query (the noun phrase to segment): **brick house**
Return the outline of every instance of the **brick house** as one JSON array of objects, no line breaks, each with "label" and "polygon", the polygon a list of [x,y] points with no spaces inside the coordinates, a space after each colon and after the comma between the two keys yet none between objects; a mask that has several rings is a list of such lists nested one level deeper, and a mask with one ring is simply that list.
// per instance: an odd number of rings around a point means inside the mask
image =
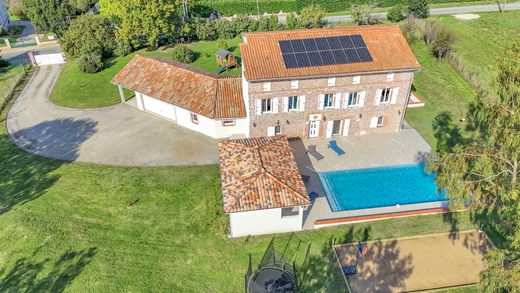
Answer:
[{"label": "brick house", "polygon": [[[356,27],[354,28],[269,32],[245,34],[240,48],[243,56],[243,93],[248,109],[251,137],[270,136],[283,133],[289,137],[330,137],[336,135],[357,135],[399,131],[402,125],[410,93],[414,73],[419,70],[419,66],[412,52],[398,27]],[[357,47],[348,50],[338,42],[345,36],[358,37]],[[303,57],[319,61],[309,65],[305,59],[302,65],[292,59],[286,59],[285,55]],[[355,48],[365,48],[365,61],[361,53],[348,61],[348,53],[355,53]],[[292,44],[284,54],[281,42],[292,39]],[[317,52],[332,53],[334,59],[326,60],[331,54],[311,55]],[[351,41],[346,37],[345,42]]]},{"label": "brick house", "polygon": [[124,102],[123,87],[135,91],[138,108],[160,116],[191,129],[215,138],[238,137],[259,137],[283,134],[289,137],[311,138],[395,132],[401,129],[409,100],[413,76],[420,68],[413,53],[397,26],[377,27],[362,27],[249,33],[243,34],[243,42],[240,46],[242,57],[242,77],[223,77],[182,64],[170,61],[137,56],[114,77],[112,82],[120,87],[120,93]]}]

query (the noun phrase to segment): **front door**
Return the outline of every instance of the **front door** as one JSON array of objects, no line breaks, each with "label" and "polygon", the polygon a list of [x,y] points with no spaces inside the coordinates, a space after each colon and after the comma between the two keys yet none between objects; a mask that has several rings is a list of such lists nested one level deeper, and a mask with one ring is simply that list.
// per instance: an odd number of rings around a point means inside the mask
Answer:
[{"label": "front door", "polygon": [[320,121],[318,120],[314,120],[316,121],[310,121],[309,124],[309,137],[311,138],[320,136],[319,135],[319,127]]}]

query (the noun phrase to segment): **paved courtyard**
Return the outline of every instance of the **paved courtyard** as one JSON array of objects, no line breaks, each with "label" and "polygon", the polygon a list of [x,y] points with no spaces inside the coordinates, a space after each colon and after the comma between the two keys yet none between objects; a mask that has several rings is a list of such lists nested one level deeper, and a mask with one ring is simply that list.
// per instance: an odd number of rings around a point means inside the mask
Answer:
[{"label": "paved courtyard", "polygon": [[485,234],[474,231],[413,237],[394,240],[372,241],[365,244],[367,248],[366,254],[357,258],[358,252],[357,244],[344,244],[335,246],[339,261],[343,267],[357,264],[357,274],[348,276],[348,282],[352,292],[406,292],[427,291],[442,288],[475,284],[479,281],[479,273],[486,268],[482,256],[492,247]]},{"label": "paved courtyard", "polygon": [[7,128],[12,139],[19,147],[33,154],[64,160],[98,164],[132,166],[159,166],[209,164],[218,163],[218,152],[217,141],[207,136],[191,131],[153,115],[139,111],[128,105],[122,104],[100,109],[71,109],[59,107],[51,103],[48,98],[61,70],[60,64],[50,66],[42,66],[33,76],[8,113]]}]

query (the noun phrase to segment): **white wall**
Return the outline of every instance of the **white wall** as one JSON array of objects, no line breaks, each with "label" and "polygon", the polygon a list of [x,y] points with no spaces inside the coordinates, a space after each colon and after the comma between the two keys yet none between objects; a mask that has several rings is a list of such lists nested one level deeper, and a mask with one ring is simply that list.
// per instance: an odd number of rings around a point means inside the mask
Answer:
[{"label": "white wall", "polygon": [[282,218],[281,215],[282,209],[280,208],[260,210],[244,212],[232,213],[229,214],[230,218],[230,223],[231,237],[236,237],[252,235],[257,235],[287,232],[298,231],[302,230],[303,222],[303,207],[299,207],[299,211],[298,215]]},{"label": "white wall", "polygon": [[[176,122],[180,125],[187,128],[204,134],[214,138],[226,138],[235,135],[242,135],[247,136],[249,129],[249,121],[247,118],[233,119],[211,119],[202,115],[195,113],[198,117],[198,124],[192,122],[191,116],[191,112],[185,109],[169,104],[167,105],[171,105],[175,112],[176,116]],[[235,120],[235,126],[222,126],[222,120]],[[143,94],[135,92],[137,99],[141,95],[149,97]],[[142,110],[140,103],[140,99],[137,102],[139,108]]]}]

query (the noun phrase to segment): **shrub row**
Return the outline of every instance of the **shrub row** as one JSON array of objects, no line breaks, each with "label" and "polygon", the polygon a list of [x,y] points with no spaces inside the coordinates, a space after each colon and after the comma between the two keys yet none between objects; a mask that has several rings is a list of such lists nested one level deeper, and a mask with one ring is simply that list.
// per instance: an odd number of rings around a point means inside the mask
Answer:
[{"label": "shrub row", "polygon": [[[366,0],[350,0],[346,1],[342,0],[259,0],[259,9],[260,13],[278,13],[279,11],[288,12],[298,12],[305,7],[313,4],[321,6],[327,12],[345,11],[349,9],[354,5],[366,4],[370,2]],[[194,11],[207,10],[215,10],[219,12],[223,15],[229,16],[242,13],[249,14],[257,14],[257,9],[256,0],[200,0],[194,7]],[[374,2],[377,7],[391,7],[399,4],[406,5],[408,0],[379,0]],[[440,3],[466,2],[469,0],[430,0],[429,4]],[[478,1],[485,1],[483,0],[475,0]]]}]

